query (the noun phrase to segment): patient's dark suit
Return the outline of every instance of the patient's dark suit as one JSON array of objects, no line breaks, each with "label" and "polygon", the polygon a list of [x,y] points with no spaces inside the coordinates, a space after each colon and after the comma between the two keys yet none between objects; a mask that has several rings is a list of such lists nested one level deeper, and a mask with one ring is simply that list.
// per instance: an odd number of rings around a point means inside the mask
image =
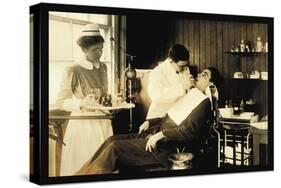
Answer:
[{"label": "patient's dark suit", "polygon": [[[106,140],[91,159],[77,172],[77,175],[90,174],[100,174],[111,173],[120,168],[119,165],[140,166],[159,164],[168,169],[170,168],[170,163],[167,157],[172,153],[174,153],[177,147],[186,147],[185,151],[191,152],[196,156],[199,152],[202,141],[208,133],[210,127],[208,122],[211,112],[210,100],[207,98],[196,107],[180,125],[176,125],[168,115],[161,119],[154,119],[150,120],[150,127],[153,127],[145,134],[129,134],[113,136]],[[155,133],[159,131],[162,131],[166,138],[157,142],[157,147],[151,152],[145,151],[145,147],[148,139],[146,135]]]}]

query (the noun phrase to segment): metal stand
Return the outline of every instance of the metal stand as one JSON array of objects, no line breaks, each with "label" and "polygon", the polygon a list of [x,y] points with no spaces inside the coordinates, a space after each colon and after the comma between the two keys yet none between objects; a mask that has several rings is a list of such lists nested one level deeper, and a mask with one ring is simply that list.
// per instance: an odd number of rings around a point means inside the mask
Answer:
[{"label": "metal stand", "polygon": [[133,129],[133,114],[132,109],[129,110],[130,114],[130,118],[129,127],[129,131],[130,133]]},{"label": "metal stand", "polygon": [[[126,61],[128,58],[128,66],[125,70],[124,73],[125,77],[124,81],[125,97],[127,98],[127,102],[130,103],[135,103],[135,99],[133,95],[132,89],[133,89],[132,83],[133,81],[136,77],[136,73],[135,69],[131,67],[131,63],[136,56],[128,53],[126,51],[114,38],[110,38],[110,40],[117,44],[118,48],[123,52],[126,58]],[[131,132],[133,129],[133,113],[131,108],[130,110],[130,114],[129,131]],[[127,94],[127,79],[129,83],[128,90],[128,97]]]},{"label": "metal stand", "polygon": [[[125,78],[126,76],[125,83],[125,94],[127,98],[127,102],[130,103],[135,103],[135,99],[133,93],[133,83],[136,77],[136,71],[135,69],[131,67],[131,61],[132,61],[134,56],[130,56],[128,64],[128,66],[125,71]],[[131,108],[129,112],[130,114],[129,131],[131,132],[133,129],[133,112]],[[128,81],[128,86],[127,84]]]}]

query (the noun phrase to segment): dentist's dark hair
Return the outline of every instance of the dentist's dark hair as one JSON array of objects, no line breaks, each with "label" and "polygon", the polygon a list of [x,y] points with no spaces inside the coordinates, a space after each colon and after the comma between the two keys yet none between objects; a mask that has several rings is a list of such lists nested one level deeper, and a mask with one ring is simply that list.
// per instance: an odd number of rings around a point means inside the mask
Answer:
[{"label": "dentist's dark hair", "polygon": [[181,60],[182,61],[187,61],[189,62],[190,55],[188,49],[184,46],[180,44],[176,44],[171,48],[169,49],[168,53],[168,57],[170,58],[176,63]]}]

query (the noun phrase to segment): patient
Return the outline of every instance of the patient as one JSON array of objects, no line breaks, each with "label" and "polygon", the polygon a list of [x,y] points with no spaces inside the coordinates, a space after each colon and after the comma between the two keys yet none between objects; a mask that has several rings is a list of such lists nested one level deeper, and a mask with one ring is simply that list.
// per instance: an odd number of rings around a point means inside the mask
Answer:
[{"label": "patient", "polygon": [[152,119],[150,124],[153,130],[149,130],[141,134],[130,134],[113,136],[106,140],[91,159],[75,174],[77,175],[114,173],[114,171],[118,170],[120,165],[138,166],[153,165],[161,165],[167,169],[171,168],[167,157],[174,152],[176,148],[184,146],[188,152],[192,152],[196,156],[199,152],[200,146],[209,129],[209,124],[207,123],[211,114],[211,104],[209,98],[203,93],[210,84],[209,77],[204,71],[203,73],[199,74],[195,80],[195,87],[192,89],[172,106],[164,118]]}]

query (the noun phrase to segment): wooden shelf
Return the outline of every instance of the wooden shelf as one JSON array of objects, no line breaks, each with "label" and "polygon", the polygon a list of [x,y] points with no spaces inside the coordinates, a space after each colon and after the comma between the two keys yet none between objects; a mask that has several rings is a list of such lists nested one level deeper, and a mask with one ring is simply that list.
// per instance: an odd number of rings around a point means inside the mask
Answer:
[{"label": "wooden shelf", "polygon": [[269,80],[265,80],[258,78],[260,79],[256,79],[244,78],[232,78],[230,79],[237,80],[241,80],[248,81],[246,80],[255,81],[267,81]]},{"label": "wooden shelf", "polygon": [[267,52],[227,52],[229,51],[225,52],[226,53],[239,56],[249,56],[263,54],[267,54]]}]

